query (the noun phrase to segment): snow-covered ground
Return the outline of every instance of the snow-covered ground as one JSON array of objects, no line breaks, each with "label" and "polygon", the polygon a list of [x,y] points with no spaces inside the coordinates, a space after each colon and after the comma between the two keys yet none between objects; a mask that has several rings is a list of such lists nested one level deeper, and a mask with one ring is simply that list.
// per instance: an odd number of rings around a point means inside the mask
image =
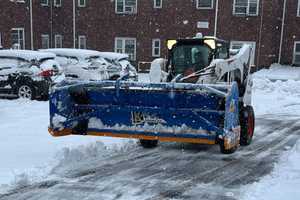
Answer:
[{"label": "snow-covered ground", "polygon": [[274,81],[270,81],[269,79],[259,78],[255,77],[253,83],[254,81],[253,90],[252,88],[253,93],[252,100],[256,115],[271,114],[279,114],[300,115],[300,81],[291,80],[283,81],[278,80]]},{"label": "snow-covered ground", "polygon": [[56,161],[55,157],[64,147],[72,148],[87,144],[93,143],[97,141],[102,141],[109,147],[116,144],[122,143],[126,139],[113,139],[105,137],[81,137],[77,136],[54,138],[49,134],[47,128],[49,123],[48,110],[48,102],[16,100],[0,100],[0,152],[1,157],[0,172],[0,184],[8,184],[15,181],[18,177],[24,173],[29,174],[30,177],[37,178],[45,174],[54,166]]},{"label": "snow-covered ground", "polygon": [[285,66],[277,64],[272,64],[270,69],[263,69],[257,72],[252,75],[254,84],[252,89],[253,93],[252,97],[256,115],[271,114],[280,114],[299,115],[300,111],[300,92],[300,68],[298,67]]},{"label": "snow-covered ground", "polygon": [[[283,120],[287,117],[300,117],[300,68],[287,66],[282,66],[275,64],[268,70],[264,69],[254,74],[253,97],[253,105],[257,116],[258,115],[262,115],[269,114],[282,119]],[[296,145],[290,150],[288,149],[281,157],[272,173],[254,184],[245,186],[242,190],[245,195],[243,197],[244,200],[279,200],[283,199],[287,200],[300,199],[300,141],[298,141]]]},{"label": "snow-covered ground", "polygon": [[[1,157],[0,172],[0,192],[10,184],[15,184],[20,181],[24,181],[27,177],[33,181],[39,180],[46,174],[57,164],[59,157],[63,156],[66,152],[76,152],[76,149],[80,149],[80,145],[91,146],[102,141],[105,148],[120,148],[130,140],[126,139],[120,139],[105,137],[89,137],[75,136],[54,138],[48,133],[49,115],[49,109],[48,102],[17,100],[8,100],[0,99],[0,152]],[[139,81],[149,82],[148,74],[139,74]]]},{"label": "snow-covered ground", "polygon": [[[47,128],[49,122],[48,113],[48,102],[27,101],[19,100],[0,100],[0,150],[1,154],[0,177],[0,191],[6,189],[10,183],[21,184],[20,181],[27,181],[28,178],[39,180],[51,170],[58,162],[59,158],[65,156],[69,159],[75,158],[71,161],[76,163],[76,155],[79,154],[85,159],[92,154],[88,152],[81,152],[79,145],[91,146],[92,151],[101,153],[101,148],[114,148],[124,146],[129,143],[127,139],[119,139],[100,137],[90,137],[74,136],[55,138],[51,137],[48,133]],[[300,82],[297,77],[300,73],[299,69],[289,67],[285,69],[278,66],[254,74],[253,97],[253,105],[257,116],[272,115],[280,119],[283,116],[295,116],[300,117]],[[273,173],[265,177],[258,182],[244,188],[245,192],[244,199],[283,199],[283,194],[282,189],[291,195],[284,195],[285,199],[295,199],[296,194],[299,198],[300,174],[299,166],[300,162],[300,142],[294,148],[286,151],[282,156]],[[147,74],[140,74],[139,81],[149,81]],[[278,81],[274,79],[276,73],[283,73],[285,78],[280,77]]]},{"label": "snow-covered ground", "polygon": [[300,183],[300,141],[298,141],[296,145],[290,150],[284,153],[281,157],[273,172],[265,177],[261,180],[249,186],[249,184],[242,189],[245,191],[244,195],[242,199],[247,200],[294,200],[300,198],[300,189],[299,191]]}]

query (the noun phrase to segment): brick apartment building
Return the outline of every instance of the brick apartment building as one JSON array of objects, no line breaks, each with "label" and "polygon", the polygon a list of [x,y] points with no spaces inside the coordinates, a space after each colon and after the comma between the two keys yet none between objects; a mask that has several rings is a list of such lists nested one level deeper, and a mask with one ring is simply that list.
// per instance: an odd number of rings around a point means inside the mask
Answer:
[{"label": "brick apartment building", "polygon": [[243,43],[251,44],[255,48],[253,64],[257,66],[268,66],[272,63],[279,62],[283,64],[300,64],[300,3],[296,0],[0,0],[0,45],[4,48],[11,48],[13,44],[19,44],[20,48],[33,49],[56,47],[69,47],[94,49],[102,51],[113,51],[127,53],[137,66],[141,66],[157,57],[166,57],[167,52],[164,41],[169,38],[181,38],[192,37],[200,31],[203,35],[213,35],[226,40],[231,40],[231,48],[240,48]]}]

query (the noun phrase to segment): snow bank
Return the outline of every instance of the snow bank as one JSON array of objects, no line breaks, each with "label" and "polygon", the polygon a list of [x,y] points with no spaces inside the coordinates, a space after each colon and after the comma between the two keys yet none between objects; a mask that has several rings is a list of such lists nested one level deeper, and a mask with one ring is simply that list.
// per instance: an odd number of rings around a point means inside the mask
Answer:
[{"label": "snow bank", "polygon": [[300,195],[299,184],[300,186],[300,141],[294,146],[292,150],[285,152],[281,157],[280,161],[276,165],[274,171],[269,175],[262,179],[262,180],[251,185],[248,185],[243,188],[244,192],[241,192],[242,195],[245,191],[245,194],[242,199],[247,200],[283,200],[281,199],[290,200],[299,199]]},{"label": "snow bank", "polygon": [[254,84],[252,90],[253,93],[252,98],[253,106],[255,110],[256,115],[273,114],[281,114],[300,115],[300,81],[291,80],[283,81],[278,80],[273,82],[268,79],[259,78],[255,75],[253,81]]},{"label": "snow bank", "polygon": [[269,79],[272,80],[300,80],[300,67],[294,67],[286,65],[274,64],[272,64],[269,69],[263,69],[259,71],[254,74],[255,78]]},{"label": "snow bank", "polygon": [[261,70],[253,74],[253,82],[254,84],[252,90],[253,93],[252,100],[256,115],[273,114],[277,114],[300,115],[300,68],[297,67],[287,66],[276,64],[272,64],[270,68]]}]

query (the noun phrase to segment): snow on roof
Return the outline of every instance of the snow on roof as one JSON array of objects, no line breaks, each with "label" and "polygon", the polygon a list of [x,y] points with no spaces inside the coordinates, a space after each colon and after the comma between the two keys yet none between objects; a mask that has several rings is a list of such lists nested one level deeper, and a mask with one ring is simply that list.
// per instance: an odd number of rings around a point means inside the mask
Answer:
[{"label": "snow on roof", "polygon": [[45,52],[49,52],[54,53],[59,56],[76,57],[81,59],[85,59],[91,57],[97,56],[101,56],[99,51],[91,50],[81,49],[63,48],[53,48],[51,49],[40,49],[39,51]]},{"label": "snow on roof", "polygon": [[126,58],[127,60],[129,56],[126,54],[121,53],[109,52],[100,52],[100,55],[103,57],[113,60],[120,60]]},{"label": "snow on roof", "polygon": [[55,54],[51,53],[42,52],[29,50],[0,50],[0,57],[8,57],[17,58],[21,58],[28,61],[35,60],[39,60],[47,58],[55,58]]}]

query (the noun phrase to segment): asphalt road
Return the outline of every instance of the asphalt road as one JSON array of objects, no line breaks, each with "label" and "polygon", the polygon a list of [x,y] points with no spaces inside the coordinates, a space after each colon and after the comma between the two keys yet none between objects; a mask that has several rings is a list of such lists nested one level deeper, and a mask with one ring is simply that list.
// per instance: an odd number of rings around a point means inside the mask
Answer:
[{"label": "asphalt road", "polygon": [[220,199],[224,200],[239,199],[242,194],[241,188],[260,179],[271,172],[281,153],[295,144],[300,135],[300,127],[299,118],[290,118],[286,116],[273,117],[269,116],[262,116],[256,119],[256,128],[255,135],[252,145],[245,147],[240,147],[238,151],[230,155],[221,154],[217,145],[213,146],[173,143],[161,143],[158,148],[147,150],[133,144],[125,150],[111,153],[107,152],[106,156],[87,162],[83,160],[72,166],[60,165],[53,169],[54,178],[13,190],[6,194],[0,194],[0,200],[36,200],[40,199],[63,200],[76,199],[85,200],[89,199],[110,200],[126,199],[130,200],[139,199],[155,200],[164,199]]}]

